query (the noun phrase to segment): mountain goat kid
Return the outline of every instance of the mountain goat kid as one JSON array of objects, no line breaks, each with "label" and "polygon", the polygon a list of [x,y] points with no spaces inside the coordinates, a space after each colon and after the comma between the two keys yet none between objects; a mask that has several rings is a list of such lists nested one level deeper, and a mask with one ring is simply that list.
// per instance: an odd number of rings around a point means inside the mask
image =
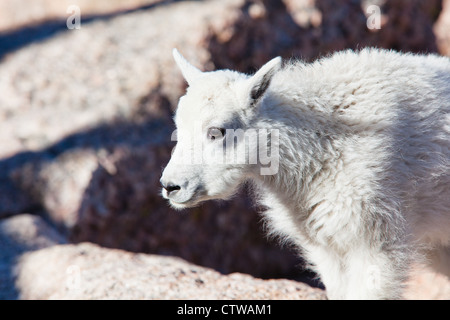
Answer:
[{"label": "mountain goat kid", "polygon": [[[263,213],[271,233],[296,245],[323,281],[329,297],[333,299],[385,299],[400,298],[412,263],[418,259],[425,261],[446,251],[450,245],[450,60],[444,57],[407,54],[375,49],[339,52],[310,64],[290,61],[283,66],[279,57],[268,62],[252,76],[228,70],[203,72],[190,64],[174,49],[174,58],[188,84],[187,94],[180,99],[174,120],[177,128],[177,144],[161,178],[162,194],[177,209],[192,207],[205,200],[230,198],[244,181],[251,181],[255,188],[259,203],[268,209]],[[449,270],[449,265],[440,265],[444,269]]]}]

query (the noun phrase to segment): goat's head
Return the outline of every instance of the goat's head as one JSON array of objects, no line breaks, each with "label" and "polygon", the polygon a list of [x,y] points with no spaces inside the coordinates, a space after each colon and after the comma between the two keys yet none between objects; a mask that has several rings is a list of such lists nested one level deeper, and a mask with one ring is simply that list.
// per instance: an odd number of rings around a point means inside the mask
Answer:
[{"label": "goat's head", "polygon": [[189,86],[186,95],[181,98],[174,118],[177,129],[172,135],[172,139],[177,141],[170,161],[164,170],[161,180],[163,197],[169,200],[173,207],[179,209],[194,206],[203,201],[210,199],[227,199],[238,190],[238,186],[253,172],[261,167],[261,155],[267,156],[267,150],[261,150],[262,145],[267,149],[270,133],[255,127],[258,115],[258,108],[275,72],[280,68],[281,58],[277,57],[266,64],[252,76],[229,70],[222,70],[211,72],[202,72],[188,62],[174,49],[173,54],[176,62]]}]

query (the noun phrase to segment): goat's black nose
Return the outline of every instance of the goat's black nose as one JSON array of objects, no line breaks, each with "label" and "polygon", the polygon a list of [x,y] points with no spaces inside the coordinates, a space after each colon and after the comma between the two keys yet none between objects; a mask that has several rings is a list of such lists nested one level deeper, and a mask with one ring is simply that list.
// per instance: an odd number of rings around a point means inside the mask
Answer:
[{"label": "goat's black nose", "polygon": [[167,191],[169,193],[176,191],[181,189],[181,187],[177,185],[169,184],[165,187],[164,187]]},{"label": "goat's black nose", "polygon": [[166,184],[161,179],[160,182],[162,186],[167,192],[169,194],[175,191],[177,191],[181,189],[181,187],[170,182]]}]

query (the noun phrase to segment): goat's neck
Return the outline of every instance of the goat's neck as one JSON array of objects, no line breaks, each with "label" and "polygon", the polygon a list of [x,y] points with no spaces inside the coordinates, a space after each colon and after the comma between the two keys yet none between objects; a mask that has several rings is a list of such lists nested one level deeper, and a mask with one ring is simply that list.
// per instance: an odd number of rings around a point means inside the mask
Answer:
[{"label": "goat's neck", "polygon": [[318,179],[328,156],[326,150],[327,138],[312,128],[317,128],[317,124],[306,118],[301,109],[294,107],[284,105],[282,106],[277,106],[261,110],[262,116],[258,126],[270,130],[278,130],[279,134],[279,162],[278,171],[272,175],[261,175],[260,170],[253,173],[253,179],[262,187],[269,190],[280,197],[290,201],[298,201],[297,206],[303,206],[302,202],[306,197],[312,182]]}]

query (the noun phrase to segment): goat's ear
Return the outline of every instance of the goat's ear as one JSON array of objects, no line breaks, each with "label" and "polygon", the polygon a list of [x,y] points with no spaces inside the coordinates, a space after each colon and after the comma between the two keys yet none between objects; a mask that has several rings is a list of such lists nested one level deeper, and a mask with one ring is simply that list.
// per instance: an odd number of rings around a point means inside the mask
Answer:
[{"label": "goat's ear", "polygon": [[175,61],[181,71],[183,76],[188,83],[188,84],[192,84],[193,81],[202,74],[202,71],[192,65],[180,54],[176,48],[174,48],[172,52]]},{"label": "goat's ear", "polygon": [[263,96],[270,84],[273,77],[277,71],[281,68],[281,64],[282,60],[281,57],[276,57],[268,62],[264,65],[248,80],[249,82],[250,93],[251,105],[256,105],[257,103]]}]

